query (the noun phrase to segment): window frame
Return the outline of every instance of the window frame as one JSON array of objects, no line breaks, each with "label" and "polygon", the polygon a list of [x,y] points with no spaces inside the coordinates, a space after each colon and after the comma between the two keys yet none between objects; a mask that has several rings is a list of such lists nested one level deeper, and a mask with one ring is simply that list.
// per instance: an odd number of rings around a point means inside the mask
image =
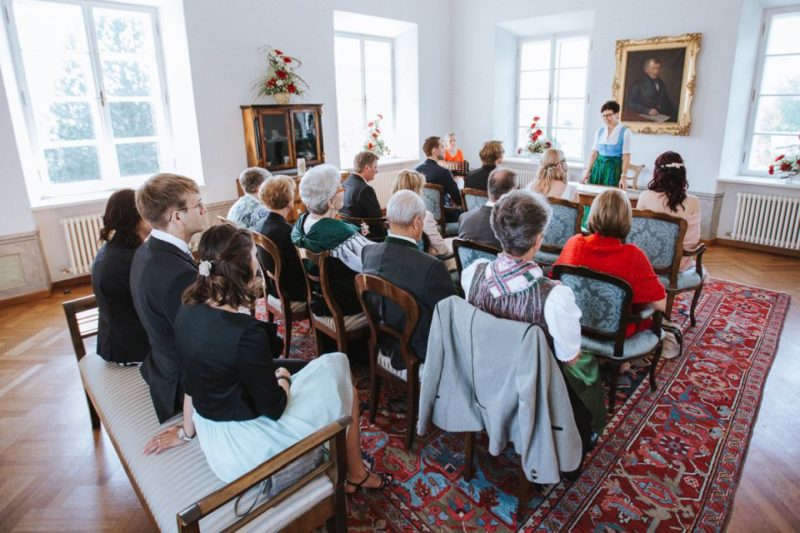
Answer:
[{"label": "window frame", "polygon": [[114,137],[109,103],[116,98],[107,96],[100,63],[101,56],[97,41],[97,30],[92,12],[95,8],[148,14],[150,18],[158,88],[147,98],[153,101],[154,121],[158,135],[150,137],[132,137],[143,142],[156,142],[160,153],[158,172],[174,169],[175,161],[168,86],[159,10],[156,6],[99,0],[40,0],[48,3],[75,6],[81,9],[84,35],[87,40],[87,52],[92,76],[91,82],[93,95],[87,97],[88,102],[94,101],[94,106],[91,110],[92,116],[97,118],[95,140],[98,152],[98,163],[100,167],[100,179],[68,183],[55,183],[50,180],[44,150],[46,143],[42,141],[42,134],[37,126],[33,102],[25,68],[14,10],[15,0],[1,0],[8,37],[8,45],[16,84],[19,95],[27,145],[18,147],[20,151],[28,151],[27,158],[32,164],[33,175],[27,171],[25,177],[30,195],[42,202],[50,202],[71,197],[89,196],[126,187],[136,188],[152,174],[121,176],[115,147],[123,138],[118,139]]},{"label": "window frame", "polygon": [[[390,66],[391,78],[391,109],[393,121],[390,130],[391,134],[389,137],[392,141],[396,141],[396,126],[397,114],[396,91],[397,84],[396,73],[396,44],[394,38],[368,34],[339,31],[334,31],[334,40],[338,37],[357,39],[359,42],[361,73],[361,83],[362,99],[361,103],[362,121],[363,127],[366,128],[368,123],[371,119],[367,114],[367,103],[365,57],[365,40],[388,43],[390,47],[390,54],[391,62]],[[340,164],[343,168],[347,160],[342,160],[342,154],[340,150]],[[391,159],[394,157],[390,154],[389,156],[384,156],[379,159],[383,160]],[[337,91],[337,114],[338,112],[338,102],[339,96]],[[337,134],[341,135],[337,123]],[[353,157],[357,154],[349,154],[349,157]],[[336,70],[335,60],[334,62],[334,70]],[[386,131],[385,126],[381,130]],[[390,150],[393,148],[389,146]]]},{"label": "window frame", "polygon": [[[517,48],[515,88],[515,119],[514,133],[515,151],[524,147],[519,145],[519,135],[523,125],[520,121],[521,93],[520,89],[522,70],[522,49],[525,44],[540,41],[550,41],[550,61],[547,111],[548,123],[546,128],[541,128],[546,138],[553,139],[553,129],[568,129],[575,130],[579,128],[555,127],[552,122],[555,103],[558,99],[555,95],[556,71],[562,69],[555,65],[558,41],[583,37],[588,41],[589,45],[585,68],[586,72],[586,94],[582,97],[583,103],[583,125],[581,129],[581,138],[580,143],[582,154],[577,157],[564,154],[567,162],[580,163],[584,161],[583,153],[585,146],[589,99],[589,91],[590,65],[592,46],[591,34],[585,31],[568,32],[528,36],[518,39]],[[569,67],[577,69],[582,67]],[[576,100],[578,98],[568,98]]]},{"label": "window frame", "polygon": [[[773,178],[766,168],[762,171],[749,169],[752,154],[753,138],[755,134],[755,122],[757,117],[758,105],[761,96],[760,91],[766,59],[766,50],[773,18],[776,15],[791,13],[800,14],[800,5],[787,6],[764,9],[764,14],[760,26],[759,44],[757,50],[757,55],[751,90],[746,129],[742,149],[741,165],[739,171],[741,175],[770,179]],[[792,133],[786,133],[787,138],[796,138],[797,136]],[[793,96],[800,97],[800,93],[785,96]],[[797,54],[785,54],[789,55],[799,55]]]}]

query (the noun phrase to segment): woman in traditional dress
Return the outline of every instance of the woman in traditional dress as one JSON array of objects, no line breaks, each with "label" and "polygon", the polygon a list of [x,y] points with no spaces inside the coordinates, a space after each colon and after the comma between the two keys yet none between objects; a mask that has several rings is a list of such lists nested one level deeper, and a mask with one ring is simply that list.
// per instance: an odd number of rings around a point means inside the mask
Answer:
[{"label": "woman in traditional dress", "polygon": [[573,202],[578,202],[579,198],[577,188],[568,181],[566,160],[562,151],[554,148],[549,148],[544,153],[541,160],[537,178],[530,186],[532,190],[548,197],[567,200]]},{"label": "woman in traditional dress", "polygon": [[[304,174],[300,184],[300,196],[309,211],[300,216],[292,231],[292,240],[295,246],[307,249],[314,253],[329,251],[333,260],[328,274],[334,298],[345,316],[362,312],[361,306],[356,294],[354,278],[362,270],[361,253],[362,247],[373,244],[363,236],[357,226],[335,218],[336,214],[342,207],[344,189],[341,185],[339,170],[332,165],[325,164],[316,166]],[[314,314],[321,316],[331,316],[319,288],[313,288],[311,309]]]},{"label": "woman in traditional dress", "polygon": [[589,163],[582,179],[582,183],[587,183],[627,189],[627,183],[625,178],[630,162],[630,130],[621,124],[619,116],[620,106],[616,101],[606,101],[601,108],[604,125],[596,133]]}]

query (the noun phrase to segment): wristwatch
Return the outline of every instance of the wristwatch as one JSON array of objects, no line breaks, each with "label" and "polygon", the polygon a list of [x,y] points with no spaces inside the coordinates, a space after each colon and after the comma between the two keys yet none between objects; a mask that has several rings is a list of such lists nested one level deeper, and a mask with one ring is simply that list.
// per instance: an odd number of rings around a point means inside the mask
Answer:
[{"label": "wristwatch", "polygon": [[195,435],[191,436],[191,437],[187,435],[185,431],[183,426],[178,426],[177,437],[183,441],[185,442],[189,442],[193,440],[195,436]]}]

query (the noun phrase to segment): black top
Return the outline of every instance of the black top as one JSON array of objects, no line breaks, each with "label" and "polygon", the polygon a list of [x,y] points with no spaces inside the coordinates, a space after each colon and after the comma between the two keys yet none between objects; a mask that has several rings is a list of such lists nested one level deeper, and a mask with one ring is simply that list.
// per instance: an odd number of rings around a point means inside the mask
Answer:
[{"label": "black top", "polygon": [[[374,189],[359,175],[355,173],[351,173],[343,183],[344,190],[343,205],[340,211],[345,216],[365,218],[382,218],[381,208]],[[369,224],[369,238],[384,238],[386,234],[385,226],[381,223]]]},{"label": "black top", "polygon": [[147,334],[135,310],[131,294],[130,281],[131,266],[137,247],[115,243],[113,240],[101,247],[94,260],[91,273],[93,290],[96,298],[99,310],[97,353],[106,360],[118,363],[142,362],[150,351]]},{"label": "black top", "polygon": [[496,167],[496,165],[484,165],[479,168],[472,171],[465,179],[465,183],[464,187],[467,188],[479,189],[485,191],[488,189],[488,179],[489,175]]},{"label": "black top", "polygon": [[[412,335],[410,343],[413,352],[421,361],[425,359],[429,332],[434,308],[439,301],[455,294],[455,290],[450,275],[444,263],[430,255],[420,251],[412,242],[388,236],[385,242],[362,248],[363,273],[376,275],[409,292],[415,299],[419,307],[419,321]],[[382,312],[386,323],[401,331],[405,321],[405,315],[402,310],[391,302],[386,302]],[[399,350],[395,349],[395,340],[391,338],[381,340],[382,351],[391,357],[393,368],[404,369],[405,365]]]},{"label": "black top", "polygon": [[492,207],[484,205],[477,209],[474,209],[460,215],[459,220],[459,238],[465,240],[487,245],[502,249],[502,247],[493,230],[490,222]]},{"label": "black top", "polygon": [[[306,301],[307,288],[304,274],[300,260],[291,238],[292,227],[282,216],[270,210],[268,215],[257,230],[261,234],[273,241],[281,253],[282,268],[280,282],[282,288],[291,301]],[[259,260],[264,267],[274,273],[274,267],[271,257],[260,248],[258,249]],[[273,297],[278,297],[275,287],[271,283],[269,289]]]},{"label": "black top", "polygon": [[181,358],[181,368],[187,395],[191,396],[194,409],[204,418],[216,421],[242,421],[251,420],[263,415],[276,421],[282,415],[287,403],[285,391],[279,386],[275,373],[272,345],[276,336],[276,325],[261,322],[246,314],[229,312],[204,305],[181,305],[175,320],[175,336],[177,348]]},{"label": "black top", "polygon": [[450,197],[451,205],[456,206],[460,206],[461,202],[460,192],[456,183],[450,171],[440,165],[435,161],[429,158],[417,166],[415,170],[422,173],[425,177],[427,182],[440,185],[444,188],[445,196]]},{"label": "black top", "polygon": [[158,419],[162,423],[181,410],[183,402],[183,388],[180,381],[180,367],[176,351],[173,326],[175,317],[181,304],[182,292],[197,279],[197,268],[190,256],[173,244],[151,237],[136,250],[131,268],[130,283],[134,306],[147,334],[151,350],[150,356],[145,359],[141,367],[141,372],[148,385]]}]

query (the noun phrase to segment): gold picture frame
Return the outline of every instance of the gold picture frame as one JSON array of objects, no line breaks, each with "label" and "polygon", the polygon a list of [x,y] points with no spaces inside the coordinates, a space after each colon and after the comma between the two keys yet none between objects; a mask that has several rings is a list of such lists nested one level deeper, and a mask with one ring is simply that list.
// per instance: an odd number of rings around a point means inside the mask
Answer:
[{"label": "gold picture frame", "polygon": [[675,37],[656,37],[640,40],[616,40],[616,70],[612,86],[613,97],[621,106],[621,121],[634,132],[648,134],[665,134],[689,136],[691,124],[691,107],[696,86],[696,69],[702,33],[688,33]]}]

